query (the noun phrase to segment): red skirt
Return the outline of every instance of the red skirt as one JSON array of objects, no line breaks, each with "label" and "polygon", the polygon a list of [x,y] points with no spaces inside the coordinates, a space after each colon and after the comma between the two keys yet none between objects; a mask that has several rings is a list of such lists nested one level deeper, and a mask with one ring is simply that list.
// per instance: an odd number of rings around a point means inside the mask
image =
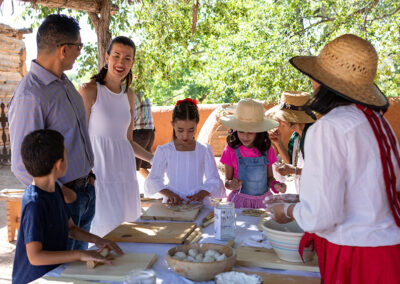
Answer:
[{"label": "red skirt", "polygon": [[313,243],[317,253],[322,283],[327,284],[376,284],[380,283],[385,284],[395,284],[400,283],[400,245],[373,247],[363,247],[336,245],[314,234],[305,233],[301,241],[299,249],[300,254],[302,254],[302,250]]}]

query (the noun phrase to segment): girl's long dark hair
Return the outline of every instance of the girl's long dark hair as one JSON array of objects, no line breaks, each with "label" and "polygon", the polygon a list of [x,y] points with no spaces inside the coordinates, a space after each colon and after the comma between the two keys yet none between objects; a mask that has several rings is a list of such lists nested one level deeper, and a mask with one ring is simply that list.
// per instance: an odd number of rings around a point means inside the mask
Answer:
[{"label": "girl's long dark hair", "polygon": [[[271,142],[269,138],[268,132],[258,132],[257,134],[256,132],[256,137],[253,143],[255,148],[256,148],[263,154],[261,155],[266,155],[266,151],[268,151],[271,146]],[[239,139],[237,131],[230,129],[226,140],[228,145],[233,148],[237,146],[241,146],[242,144]]]},{"label": "girl's long dark hair", "polygon": [[[107,54],[110,55],[111,50],[114,43],[118,43],[131,47],[133,50],[133,60],[135,57],[136,51],[136,47],[133,41],[127,37],[123,36],[118,36],[113,39],[110,44],[107,50]],[[95,81],[100,83],[101,85],[105,85],[105,79],[108,69],[107,63],[100,71],[98,74],[92,76],[91,79],[95,79]],[[132,82],[133,78],[132,72],[130,69],[127,75],[123,80],[125,83],[125,90],[128,90],[129,87]]]},{"label": "girl's long dark hair", "polygon": [[[172,121],[173,123],[179,120],[187,120],[194,121],[197,125],[199,122],[199,114],[198,107],[192,102],[187,101],[183,101],[174,107],[172,115]],[[175,141],[176,137],[175,130],[173,130],[173,138]]]},{"label": "girl's long dark hair", "polygon": [[351,101],[341,96],[322,84],[320,88],[317,92],[303,107],[309,110],[314,111],[322,115],[326,114],[336,107],[353,104]]}]

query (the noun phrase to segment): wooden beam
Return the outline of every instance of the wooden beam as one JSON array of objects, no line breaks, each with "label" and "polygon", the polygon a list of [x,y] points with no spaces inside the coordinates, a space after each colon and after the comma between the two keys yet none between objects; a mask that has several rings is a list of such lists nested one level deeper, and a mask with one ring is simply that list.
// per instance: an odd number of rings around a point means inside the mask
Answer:
[{"label": "wooden beam", "polygon": [[16,29],[4,24],[0,23],[0,34],[6,35],[7,36],[14,37],[22,39],[22,35],[25,34],[32,33],[32,28]]},{"label": "wooden beam", "polygon": [[[52,8],[64,8],[83,11],[91,13],[95,13],[97,14],[101,12],[102,5],[102,1],[94,0],[84,0],[86,1],[78,0],[18,0],[24,2],[29,2],[33,4],[33,6],[37,5],[37,4]],[[110,9],[112,15],[118,12],[118,6],[112,3]]]}]

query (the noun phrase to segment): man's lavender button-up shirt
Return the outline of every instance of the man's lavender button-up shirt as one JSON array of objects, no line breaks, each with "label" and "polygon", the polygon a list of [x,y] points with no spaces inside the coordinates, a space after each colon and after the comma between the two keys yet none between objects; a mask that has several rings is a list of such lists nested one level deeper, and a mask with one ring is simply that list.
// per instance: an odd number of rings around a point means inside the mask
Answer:
[{"label": "man's lavender button-up shirt", "polygon": [[21,157],[20,151],[23,138],[29,133],[35,130],[42,129],[51,129],[56,130],[64,136],[68,162],[68,169],[66,175],[59,180],[63,184],[84,176],[88,174],[93,166],[94,158],[88,132],[86,114],[82,98],[75,88],[71,81],[63,74],[61,79],[48,71],[32,60],[31,69],[18,85],[8,105],[9,111],[8,115],[10,132],[11,149],[12,153],[11,157],[11,168],[13,172],[20,181],[26,185],[32,183],[32,178],[26,170]]}]

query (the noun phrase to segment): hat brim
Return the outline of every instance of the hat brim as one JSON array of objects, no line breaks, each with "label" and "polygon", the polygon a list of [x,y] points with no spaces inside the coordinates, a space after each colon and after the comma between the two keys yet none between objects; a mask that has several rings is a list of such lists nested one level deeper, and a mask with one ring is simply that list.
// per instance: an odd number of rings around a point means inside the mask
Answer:
[{"label": "hat brim", "polygon": [[279,105],[273,107],[265,112],[265,116],[268,118],[278,120],[295,123],[311,123],[315,122],[315,120],[311,118],[308,114],[303,111],[281,109]]},{"label": "hat brim", "polygon": [[265,118],[262,121],[258,122],[244,122],[240,120],[238,120],[235,116],[231,115],[227,116],[224,116],[219,118],[220,121],[225,127],[239,131],[248,132],[264,132],[277,127],[280,126],[278,122],[274,120]]},{"label": "hat brim", "polygon": [[375,84],[363,85],[358,84],[349,78],[349,81],[345,81],[328,72],[318,64],[317,56],[297,56],[290,59],[289,61],[296,69],[332,90],[339,95],[353,102],[362,104],[372,108],[387,108],[389,105],[389,101],[380,89]]}]

